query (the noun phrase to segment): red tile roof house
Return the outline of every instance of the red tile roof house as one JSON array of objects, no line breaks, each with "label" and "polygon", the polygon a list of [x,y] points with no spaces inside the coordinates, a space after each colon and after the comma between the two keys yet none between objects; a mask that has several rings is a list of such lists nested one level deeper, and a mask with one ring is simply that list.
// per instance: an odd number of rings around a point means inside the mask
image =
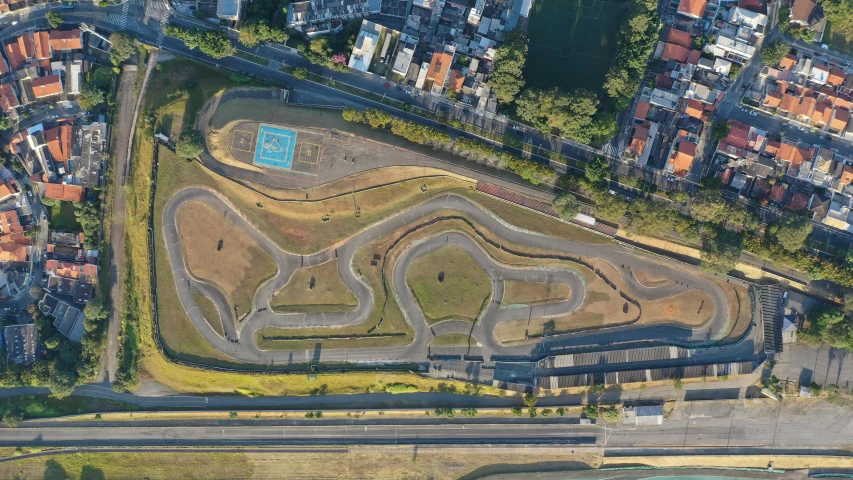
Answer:
[{"label": "red tile roof house", "polygon": [[30,60],[34,59],[35,53],[32,37],[28,34],[22,34],[21,36],[17,37],[8,43],[5,47],[6,56],[9,62],[10,68],[13,70],[17,70]]},{"label": "red tile roof house", "polygon": [[700,19],[704,16],[708,3],[706,0],[680,0],[677,12],[682,15],[696,19]]},{"label": "red tile roof house", "polygon": [[729,120],[730,130],[727,136],[721,140],[718,145],[717,150],[719,152],[735,158],[742,158],[745,150],[748,144],[749,130],[749,126],[737,121]]},{"label": "red tile roof house", "polygon": [[61,52],[65,52],[73,50],[79,50],[83,48],[83,40],[82,31],[79,29],[74,29],[66,31],[52,30],[49,33],[49,44],[54,53]]},{"label": "red tile roof house", "polygon": [[12,84],[0,84],[0,109],[8,115],[13,120],[18,118],[17,108],[21,106],[20,105],[16,92]]},{"label": "red tile roof house", "polygon": [[670,43],[666,43],[661,57],[664,61],[674,60],[680,63],[685,63],[690,55],[690,50],[679,45],[674,44]]},{"label": "red tile roof house", "polygon": [[44,197],[46,198],[64,201],[81,202],[85,200],[85,188],[81,186],[50,183],[45,183]]},{"label": "red tile roof house", "polygon": [[693,36],[689,33],[674,28],[670,28],[666,41],[669,43],[679,45],[685,48],[689,49],[693,49]]},{"label": "red tile roof house", "polygon": [[50,75],[48,76],[36,78],[32,80],[32,88],[36,99],[42,99],[56,95],[62,94],[64,91],[62,81],[59,75]]}]

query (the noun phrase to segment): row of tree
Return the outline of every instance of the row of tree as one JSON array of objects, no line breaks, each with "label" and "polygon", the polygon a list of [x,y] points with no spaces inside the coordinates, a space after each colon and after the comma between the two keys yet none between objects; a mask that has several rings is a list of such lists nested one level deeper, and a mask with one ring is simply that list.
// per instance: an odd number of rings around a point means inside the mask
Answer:
[{"label": "row of tree", "polygon": [[214,30],[203,30],[196,28],[187,29],[173,25],[168,25],[163,30],[166,35],[177,38],[183,41],[188,48],[193,49],[198,48],[201,52],[214,58],[218,59],[234,55],[236,51],[227,35],[223,32]]},{"label": "row of tree", "polygon": [[555,172],[551,167],[545,164],[516,156],[480,141],[463,137],[452,139],[446,132],[427,126],[403,120],[378,109],[369,109],[362,111],[350,108],[345,108],[341,116],[348,121],[367,124],[376,129],[387,129],[393,133],[417,144],[426,145],[451,152],[476,162],[512,171],[534,184],[555,179]]}]

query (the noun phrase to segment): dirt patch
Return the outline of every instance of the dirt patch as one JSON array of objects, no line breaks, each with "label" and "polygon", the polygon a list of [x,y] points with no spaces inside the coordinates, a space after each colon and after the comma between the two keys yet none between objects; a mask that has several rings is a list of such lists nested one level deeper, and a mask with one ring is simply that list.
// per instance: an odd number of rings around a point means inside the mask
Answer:
[{"label": "dirt patch", "polygon": [[448,319],[460,319],[470,321],[475,321],[492,292],[491,282],[485,271],[461,248],[454,246],[446,246],[423,256],[412,262],[407,273],[407,281],[429,324]]},{"label": "dirt patch", "polygon": [[566,284],[534,282],[512,281],[504,281],[505,289],[502,304],[507,305],[516,304],[535,305],[562,301],[571,298],[571,288]]},{"label": "dirt patch", "polygon": [[654,300],[644,300],[640,302],[643,308],[640,322],[647,324],[660,323],[679,324],[689,326],[699,326],[710,320],[715,313],[715,306],[712,300],[706,293],[696,290],[690,290],[667,298]]},{"label": "dirt patch", "polygon": [[343,282],[338,271],[338,260],[332,260],[321,265],[297,270],[286,285],[272,297],[271,304],[274,311],[283,313],[290,312],[344,312],[356,310],[358,303],[356,297]]},{"label": "dirt patch", "polygon": [[222,290],[237,313],[238,320],[249,312],[253,296],[260,284],[275,274],[277,268],[273,260],[260,249],[254,241],[239,228],[232,224],[226,216],[206,204],[194,201],[187,203],[180,207],[177,213],[177,220],[186,264],[191,273],[199,279],[216,285]]},{"label": "dirt patch", "polygon": [[674,282],[669,279],[642,271],[632,269],[632,273],[637,281],[642,285],[650,288],[654,288],[672,285]]}]

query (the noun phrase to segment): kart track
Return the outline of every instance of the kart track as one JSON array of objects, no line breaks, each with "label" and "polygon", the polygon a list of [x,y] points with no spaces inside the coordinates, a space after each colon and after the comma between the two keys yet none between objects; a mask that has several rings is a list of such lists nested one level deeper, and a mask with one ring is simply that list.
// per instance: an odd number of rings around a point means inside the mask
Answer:
[{"label": "kart track", "polygon": [[[463,326],[481,345],[482,356],[487,360],[512,359],[536,359],[577,349],[621,349],[656,345],[707,346],[720,342],[731,329],[725,292],[709,278],[673,266],[664,260],[641,254],[615,244],[593,245],[558,239],[511,226],[469,199],[451,194],[437,197],[374,224],[334,247],[309,255],[296,255],[284,251],[251,224],[222,196],[206,188],[189,187],[177,192],[166,204],[163,219],[163,233],[180,300],[193,324],[207,342],[221,352],[240,361],[265,364],[293,362],[401,362],[424,361],[437,351],[428,344],[435,336],[460,330],[459,320],[444,320],[429,327],[417,301],[406,284],[406,273],[413,260],[448,244],[464,249],[485,271],[493,283],[491,300],[473,327],[467,322]],[[497,324],[511,320],[566,315],[582,306],[586,292],[585,281],[572,269],[543,267],[513,268],[498,263],[469,236],[461,232],[439,233],[408,245],[392,268],[392,290],[406,319],[414,329],[414,341],[407,346],[391,347],[290,350],[260,350],[254,340],[256,332],[264,327],[295,328],[315,326],[332,327],[354,324],[364,321],[374,307],[373,292],[351,269],[354,254],[361,247],[400,228],[413,225],[426,216],[442,209],[454,210],[468,215],[482,226],[508,242],[572,256],[597,257],[613,265],[636,297],[647,300],[669,297],[693,288],[705,292],[715,304],[714,317],[695,328],[672,325],[631,325],[548,336],[534,345],[502,346],[494,340],[492,333]],[[277,274],[258,288],[249,314],[236,328],[235,315],[223,293],[216,287],[195,278],[190,274],[183,259],[177,213],[181,206],[190,201],[203,202],[220,211],[224,211],[277,263]],[[297,269],[319,265],[336,258],[342,282],[357,296],[358,306],[355,311],[338,313],[276,313],[269,307],[272,296],[286,284]],[[501,306],[505,280],[563,283],[571,288],[571,297],[567,300],[534,306]],[[213,301],[223,320],[225,339],[206,322],[193,298],[193,293],[202,294]],[[635,279],[630,269],[640,270],[672,280],[672,284],[654,288],[644,286]],[[725,348],[714,348],[715,355],[721,357]]]}]

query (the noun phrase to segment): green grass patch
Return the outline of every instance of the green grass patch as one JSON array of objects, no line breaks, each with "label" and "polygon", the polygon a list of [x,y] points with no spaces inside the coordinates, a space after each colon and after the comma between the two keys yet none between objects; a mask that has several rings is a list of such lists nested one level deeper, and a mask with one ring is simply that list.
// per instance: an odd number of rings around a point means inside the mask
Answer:
[{"label": "green grass patch", "polygon": [[0,398],[0,416],[7,411],[15,411],[23,414],[24,419],[54,418],[69,415],[100,412],[134,411],[140,409],[135,405],[117,401],[84,396],[72,395],[62,399],[58,399],[46,394],[44,395],[29,395],[14,397],[6,397]]},{"label": "green grass patch", "polygon": [[338,261],[334,260],[318,266],[296,270],[287,285],[278,292],[272,299],[271,304],[274,311],[282,313],[293,312],[345,312],[355,310],[358,303],[356,297],[343,282],[338,271]]},{"label": "green grass patch", "polygon": [[224,331],[219,312],[212,301],[203,295],[193,293],[193,297],[200,311],[209,325],[221,336],[224,338]]},{"label": "green grass patch", "polygon": [[429,324],[448,319],[459,319],[474,322],[493,291],[487,274],[464,250],[455,246],[446,246],[423,256],[412,262],[407,273],[407,280],[413,293],[421,307]]},{"label": "green grass patch", "polygon": [[269,60],[263,57],[246,52],[238,50],[234,56],[251,62],[265,67],[269,65]]},{"label": "green grass patch", "polygon": [[75,213],[76,210],[72,202],[62,201],[50,207],[50,216],[49,227],[51,230],[76,231],[82,230],[82,227],[76,218]]},{"label": "green grass patch", "polygon": [[437,336],[429,344],[436,347],[443,346],[451,347],[458,346],[469,346],[470,338],[468,334],[458,333],[450,333]]}]

